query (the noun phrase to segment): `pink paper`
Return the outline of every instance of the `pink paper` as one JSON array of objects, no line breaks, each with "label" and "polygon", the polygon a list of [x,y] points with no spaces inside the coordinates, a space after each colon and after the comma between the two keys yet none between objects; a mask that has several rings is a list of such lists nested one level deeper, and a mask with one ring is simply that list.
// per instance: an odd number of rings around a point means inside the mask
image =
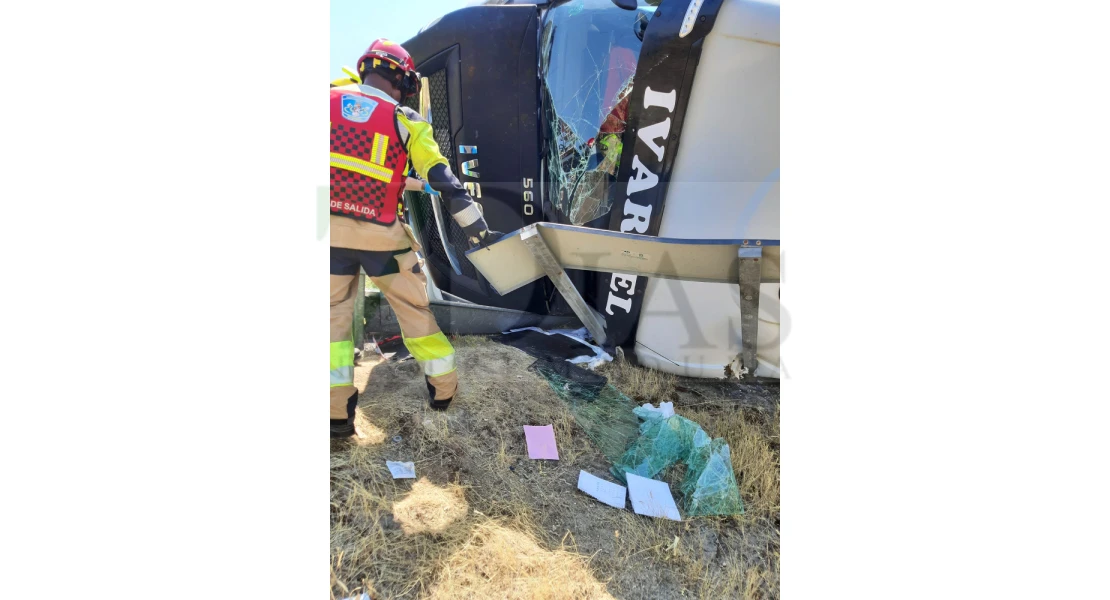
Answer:
[{"label": "pink paper", "polygon": [[558,460],[559,457],[554,435],[553,425],[547,425],[543,426],[523,426],[527,443],[529,458],[534,459],[549,459]]}]

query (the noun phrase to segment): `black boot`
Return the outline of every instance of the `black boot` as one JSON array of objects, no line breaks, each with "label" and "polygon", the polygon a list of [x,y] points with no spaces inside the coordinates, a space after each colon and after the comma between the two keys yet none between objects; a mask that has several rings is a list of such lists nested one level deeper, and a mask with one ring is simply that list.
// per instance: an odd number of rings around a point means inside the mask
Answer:
[{"label": "black boot", "polygon": [[331,438],[336,439],[347,438],[352,436],[356,433],[354,425],[355,410],[357,405],[358,394],[357,389],[347,401],[347,409],[348,419],[330,419]]},{"label": "black boot", "polygon": [[435,410],[446,410],[454,398],[449,398],[445,400],[435,400],[436,391],[434,387],[430,382],[430,380],[426,377],[426,383],[429,393],[429,406]]}]

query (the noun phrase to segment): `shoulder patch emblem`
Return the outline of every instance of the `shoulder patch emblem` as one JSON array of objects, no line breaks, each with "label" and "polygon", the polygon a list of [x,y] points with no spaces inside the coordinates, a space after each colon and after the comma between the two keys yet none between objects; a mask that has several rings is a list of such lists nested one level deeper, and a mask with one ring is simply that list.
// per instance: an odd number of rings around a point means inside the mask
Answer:
[{"label": "shoulder patch emblem", "polygon": [[374,100],[360,96],[352,95],[343,95],[341,99],[341,114],[346,119],[353,122],[363,123],[367,122],[378,104],[378,102]]}]

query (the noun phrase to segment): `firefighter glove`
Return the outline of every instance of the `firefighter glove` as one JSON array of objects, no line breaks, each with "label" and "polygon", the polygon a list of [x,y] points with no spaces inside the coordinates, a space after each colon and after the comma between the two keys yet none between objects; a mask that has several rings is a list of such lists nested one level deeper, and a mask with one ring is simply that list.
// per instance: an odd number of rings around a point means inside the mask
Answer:
[{"label": "firefighter glove", "polygon": [[475,237],[470,237],[471,247],[478,246],[488,249],[489,245],[498,241],[505,235],[501,232],[485,229],[484,229]]}]

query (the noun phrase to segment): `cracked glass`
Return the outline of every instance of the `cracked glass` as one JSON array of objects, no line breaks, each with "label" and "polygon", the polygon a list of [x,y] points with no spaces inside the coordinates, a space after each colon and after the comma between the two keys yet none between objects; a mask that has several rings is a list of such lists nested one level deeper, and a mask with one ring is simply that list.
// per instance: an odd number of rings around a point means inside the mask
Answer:
[{"label": "cracked glass", "polygon": [[573,0],[547,10],[541,36],[540,73],[543,91],[543,126],[546,130],[545,161],[546,207],[548,220],[579,225],[588,224],[607,215],[613,202],[610,191],[618,172],[629,99],[644,32],[659,0],[639,0],[636,11],[618,8],[611,0]]}]

